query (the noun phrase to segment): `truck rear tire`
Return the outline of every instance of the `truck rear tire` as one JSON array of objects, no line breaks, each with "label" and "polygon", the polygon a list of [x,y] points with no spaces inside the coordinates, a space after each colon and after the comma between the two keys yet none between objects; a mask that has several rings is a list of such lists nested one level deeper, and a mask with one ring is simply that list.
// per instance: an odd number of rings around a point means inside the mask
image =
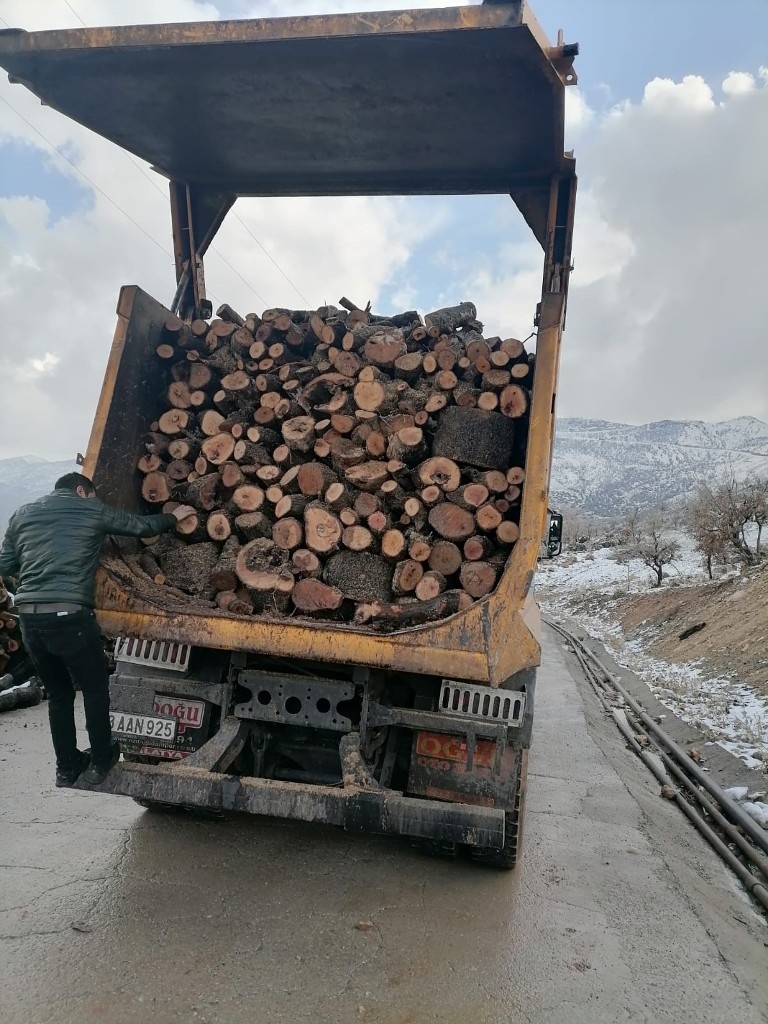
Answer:
[{"label": "truck rear tire", "polygon": [[500,849],[469,847],[470,855],[474,861],[503,870],[512,870],[517,866],[522,845],[528,753],[525,749],[521,754],[521,767],[512,808],[505,812],[505,845]]},{"label": "truck rear tire", "polygon": [[199,821],[216,822],[227,820],[226,814],[217,809],[184,804],[173,804],[144,798],[134,797],[134,802],[149,811],[176,814],[184,814]]},{"label": "truck rear tire", "polygon": [[449,858],[447,859],[456,858],[460,844],[454,842],[444,841],[433,839],[418,839],[412,841],[412,845],[426,855],[432,857]]}]

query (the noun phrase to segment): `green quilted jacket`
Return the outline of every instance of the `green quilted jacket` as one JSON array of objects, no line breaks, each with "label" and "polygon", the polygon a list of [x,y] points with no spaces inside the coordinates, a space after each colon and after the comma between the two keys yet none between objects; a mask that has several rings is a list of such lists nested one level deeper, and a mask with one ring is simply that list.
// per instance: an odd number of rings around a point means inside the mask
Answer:
[{"label": "green quilted jacket", "polygon": [[172,514],[136,515],[107,506],[97,498],[85,499],[68,490],[60,489],[18,509],[11,517],[0,551],[0,578],[16,578],[15,602],[21,612],[25,603],[76,603],[91,607],[94,603],[94,579],[103,540],[109,535],[144,537],[160,534],[174,527],[176,520]]}]

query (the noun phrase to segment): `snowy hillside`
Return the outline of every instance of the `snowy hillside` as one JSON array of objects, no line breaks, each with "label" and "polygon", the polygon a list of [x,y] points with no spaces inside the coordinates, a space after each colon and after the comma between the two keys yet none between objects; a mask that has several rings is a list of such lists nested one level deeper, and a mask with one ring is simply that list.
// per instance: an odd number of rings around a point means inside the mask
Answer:
[{"label": "snowy hillside", "polygon": [[[681,602],[685,586],[693,586],[697,609],[703,607],[709,594],[717,594],[717,584],[702,583],[701,556],[685,533],[673,532],[681,551],[668,569],[663,591],[653,589],[651,572],[639,559],[619,563],[616,550],[608,548],[569,555],[539,564],[536,588],[544,612],[556,621],[568,615],[594,638],[599,639],[618,662],[633,671],[675,715],[703,730],[714,741],[742,759],[748,767],[759,768],[765,764],[768,753],[768,698],[762,685],[758,691],[740,679],[737,670],[715,675],[714,663],[701,657],[671,661],[663,659],[651,648],[661,632],[657,620],[645,619],[640,625],[625,631],[620,621],[630,597],[647,594],[661,602],[668,591],[677,605]],[[732,603],[749,580],[732,571],[735,595],[728,599]],[[765,653],[765,639],[757,629],[751,645]],[[732,665],[736,660],[730,647],[731,636],[720,638]],[[710,634],[716,629],[716,621],[708,622]],[[664,620],[672,616],[668,606]],[[711,621],[711,613],[699,612]]]},{"label": "snowy hillside", "polygon": [[65,473],[78,469],[72,462],[50,462],[35,456],[22,457],[0,460],[0,536],[4,533],[8,519],[17,507],[50,491],[57,479]]},{"label": "snowy hillside", "polygon": [[553,506],[579,510],[593,515],[609,517],[657,507],[663,503],[672,503],[693,493],[701,481],[717,481],[723,473],[732,471],[741,479],[751,475],[768,475],[768,425],[752,417],[742,417],[722,423],[706,423],[699,421],[663,421],[637,426],[595,420],[566,418],[558,420],[551,488]]}]

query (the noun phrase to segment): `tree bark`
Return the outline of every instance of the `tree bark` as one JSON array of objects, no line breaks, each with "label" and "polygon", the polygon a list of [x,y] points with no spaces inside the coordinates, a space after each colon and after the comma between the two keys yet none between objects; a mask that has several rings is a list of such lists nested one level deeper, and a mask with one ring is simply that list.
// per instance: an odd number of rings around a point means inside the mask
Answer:
[{"label": "tree bark", "polygon": [[206,529],[209,537],[214,541],[223,542],[227,540],[232,534],[232,521],[229,515],[222,511],[212,512],[208,519],[206,525]]},{"label": "tree bark", "polygon": [[292,551],[301,546],[304,540],[304,530],[302,524],[297,518],[287,517],[278,520],[274,525],[272,529],[272,538],[277,548],[283,551]]},{"label": "tree bark", "polygon": [[269,518],[263,512],[255,511],[241,514],[235,518],[234,525],[237,532],[246,542],[251,542],[260,538],[271,538],[272,534],[272,524]]},{"label": "tree bark", "polygon": [[156,585],[162,585],[166,582],[166,577],[152,553],[146,549],[139,554],[138,563],[139,566],[152,580]]},{"label": "tree bark", "polygon": [[211,473],[199,477],[188,485],[185,498],[187,503],[204,512],[210,512],[214,510],[219,500],[219,491],[221,478],[218,473]]},{"label": "tree bark", "polygon": [[429,571],[422,576],[415,588],[415,595],[421,601],[428,601],[435,598],[446,590],[447,585],[445,577],[441,574],[435,571]]},{"label": "tree bark", "polygon": [[429,568],[447,577],[451,576],[458,571],[462,563],[462,553],[455,543],[444,540],[439,540],[433,546],[428,559]]},{"label": "tree bark", "polygon": [[322,556],[330,554],[338,548],[343,530],[342,525],[338,518],[319,502],[314,502],[306,507],[304,514],[304,524],[306,536],[305,546],[317,554]]},{"label": "tree bark", "polygon": [[460,579],[463,589],[472,597],[476,599],[482,598],[491,592],[495,585],[497,577],[497,567],[490,563],[482,561],[472,561],[463,563],[460,572]]},{"label": "tree bark", "polygon": [[426,315],[425,322],[427,328],[436,327],[439,333],[451,334],[459,327],[476,319],[476,306],[470,302],[463,302],[456,306],[442,308]]},{"label": "tree bark", "polygon": [[216,545],[210,541],[185,545],[168,551],[163,558],[163,569],[168,583],[189,594],[200,595],[209,587],[209,578],[218,560],[219,553]]},{"label": "tree bark", "polygon": [[372,553],[344,550],[332,556],[325,565],[323,576],[324,580],[328,585],[337,587],[345,597],[355,601],[389,600],[391,596],[391,588],[393,568],[382,558]]},{"label": "tree bark", "polygon": [[156,471],[145,474],[141,487],[142,498],[151,504],[162,504],[166,502],[170,499],[172,490],[171,483],[165,473],[161,471]]},{"label": "tree bark", "polygon": [[322,615],[336,611],[340,608],[344,599],[343,595],[338,588],[330,586],[315,578],[307,577],[298,581],[294,587],[291,596],[292,601],[297,610],[306,614],[315,615]]},{"label": "tree bark", "polygon": [[444,502],[437,505],[430,510],[428,519],[431,526],[442,538],[452,541],[463,541],[474,533],[475,527],[475,519],[471,514],[460,507],[451,503]]},{"label": "tree bark", "polygon": [[353,620],[355,624],[360,625],[372,622],[402,627],[417,625],[447,617],[461,610],[462,592],[456,591],[448,591],[429,601],[400,604],[391,604],[383,602],[376,602],[360,604],[357,609]]},{"label": "tree bark", "polygon": [[238,585],[238,579],[235,569],[236,561],[240,548],[240,543],[236,537],[230,536],[226,541],[219,555],[218,560],[209,577],[210,585],[217,591],[234,591]]},{"label": "tree bark", "polygon": [[437,456],[444,456],[483,469],[505,471],[510,464],[515,440],[515,426],[512,420],[495,412],[486,412],[479,409],[451,407],[445,410],[440,419],[433,446],[433,453]]},{"label": "tree bark", "polygon": [[424,569],[421,563],[410,559],[404,559],[395,565],[392,582],[392,591],[395,596],[402,596],[415,591],[424,574]]},{"label": "tree bark", "polygon": [[439,487],[441,491],[448,493],[456,490],[460,484],[461,474],[460,468],[452,458],[443,456],[429,458],[419,466],[416,472],[419,483],[424,489],[432,485]]}]

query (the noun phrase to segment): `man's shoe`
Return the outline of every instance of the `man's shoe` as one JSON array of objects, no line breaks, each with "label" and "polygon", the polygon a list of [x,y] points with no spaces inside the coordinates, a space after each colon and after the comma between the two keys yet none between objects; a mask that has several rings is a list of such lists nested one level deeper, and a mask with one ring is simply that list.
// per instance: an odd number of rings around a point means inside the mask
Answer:
[{"label": "man's shoe", "polygon": [[79,760],[75,767],[70,769],[63,769],[57,768],[55,784],[57,788],[69,787],[73,786],[82,773],[90,766],[90,755],[86,752],[77,751],[77,755]]},{"label": "man's shoe", "polygon": [[112,753],[109,761],[105,764],[101,764],[92,761],[89,767],[83,774],[82,778],[84,783],[90,786],[96,786],[101,784],[105,779],[112,768],[118,763],[120,756],[120,747],[118,742],[113,741],[112,746]]}]

